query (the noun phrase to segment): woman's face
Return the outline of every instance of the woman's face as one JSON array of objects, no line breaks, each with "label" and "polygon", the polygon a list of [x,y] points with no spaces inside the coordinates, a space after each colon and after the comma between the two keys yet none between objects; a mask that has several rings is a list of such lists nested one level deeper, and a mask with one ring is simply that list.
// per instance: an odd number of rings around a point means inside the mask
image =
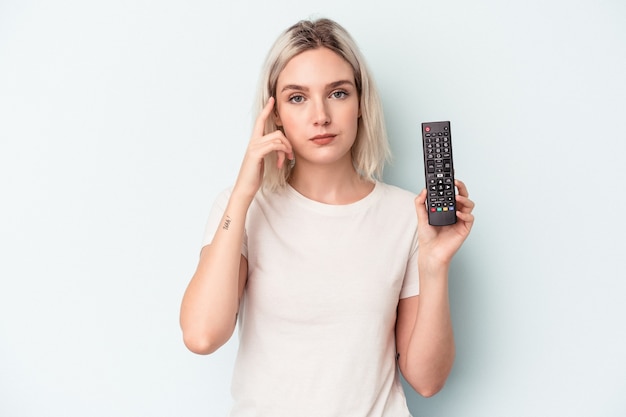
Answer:
[{"label": "woman's face", "polygon": [[301,53],[290,60],[278,77],[276,92],[276,124],[282,127],[286,137],[291,142],[299,165],[307,161],[315,164],[352,163],[350,150],[356,138],[359,113],[359,99],[352,68],[348,62],[334,52],[326,48],[319,48]]}]

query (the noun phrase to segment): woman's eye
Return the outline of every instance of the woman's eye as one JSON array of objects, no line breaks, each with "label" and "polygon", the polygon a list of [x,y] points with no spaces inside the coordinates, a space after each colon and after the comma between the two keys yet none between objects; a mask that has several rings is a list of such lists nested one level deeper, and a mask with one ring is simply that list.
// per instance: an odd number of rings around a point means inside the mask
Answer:
[{"label": "woman's eye", "polygon": [[299,95],[297,95],[289,98],[289,101],[295,103],[302,103],[304,101],[304,97]]},{"label": "woman's eye", "polygon": [[336,91],[331,94],[331,96],[334,98],[338,99],[345,98],[347,95],[348,94],[344,91]]}]

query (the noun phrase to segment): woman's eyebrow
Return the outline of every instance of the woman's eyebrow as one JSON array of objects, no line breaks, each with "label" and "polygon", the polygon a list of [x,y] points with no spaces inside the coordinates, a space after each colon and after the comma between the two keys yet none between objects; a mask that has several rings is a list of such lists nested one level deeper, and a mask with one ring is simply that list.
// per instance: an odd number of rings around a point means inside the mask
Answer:
[{"label": "woman's eyebrow", "polygon": [[309,90],[308,87],[306,87],[298,85],[293,84],[289,84],[289,85],[284,86],[281,91],[282,92],[289,90],[303,91],[307,91]]},{"label": "woman's eyebrow", "polygon": [[349,80],[340,80],[331,83],[327,86],[330,88],[334,88],[342,86],[347,84],[354,87],[355,86],[354,82],[353,82]]},{"label": "woman's eyebrow", "polygon": [[[340,80],[329,83],[326,88],[330,89],[335,88],[346,85],[355,86],[354,82],[347,80]],[[308,92],[309,88],[304,86],[293,84],[289,84],[284,86],[280,91],[283,92],[289,90],[301,91]]]}]

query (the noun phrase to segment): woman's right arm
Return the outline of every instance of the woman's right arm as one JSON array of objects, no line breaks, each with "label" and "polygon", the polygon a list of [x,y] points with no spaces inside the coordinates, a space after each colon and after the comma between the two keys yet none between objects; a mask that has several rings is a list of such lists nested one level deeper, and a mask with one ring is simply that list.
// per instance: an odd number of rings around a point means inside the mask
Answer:
[{"label": "woman's right arm", "polygon": [[181,307],[180,320],[185,345],[194,353],[203,354],[212,353],[226,342],[232,334],[235,326],[240,300],[247,277],[247,261],[241,253],[245,219],[248,207],[244,202],[232,195],[211,244],[203,247],[197,268],[185,292]]},{"label": "woman's right arm", "polygon": [[180,320],[185,345],[194,353],[207,354],[214,352],[230,338],[235,328],[240,299],[247,280],[247,260],[241,253],[246,215],[252,201],[261,184],[262,178],[264,157],[271,152],[278,152],[278,167],[282,166],[286,158],[293,159],[293,152],[290,143],[281,132],[277,131],[264,135],[264,126],[274,107],[274,99],[271,98],[257,119],[251,139],[236,182],[220,223],[211,243],[202,249],[198,266],[185,292],[181,305]]}]

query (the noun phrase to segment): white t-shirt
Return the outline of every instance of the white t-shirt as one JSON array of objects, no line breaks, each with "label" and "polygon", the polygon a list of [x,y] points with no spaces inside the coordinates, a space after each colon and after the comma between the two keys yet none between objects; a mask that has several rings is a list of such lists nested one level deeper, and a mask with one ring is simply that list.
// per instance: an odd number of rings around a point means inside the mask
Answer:
[{"label": "white t-shirt", "polygon": [[[410,417],[399,378],[396,361],[395,330],[398,299],[417,295],[419,291],[417,264],[417,220],[414,204],[415,194],[377,181],[373,191],[360,201],[346,205],[328,205],[308,199],[289,186],[276,193],[258,192],[248,211],[242,252],[248,261],[248,279],[239,314],[239,348],[232,382],[233,406],[230,417]],[[209,217],[203,244],[210,243],[224,212],[230,193],[227,189],[218,198]]]}]

